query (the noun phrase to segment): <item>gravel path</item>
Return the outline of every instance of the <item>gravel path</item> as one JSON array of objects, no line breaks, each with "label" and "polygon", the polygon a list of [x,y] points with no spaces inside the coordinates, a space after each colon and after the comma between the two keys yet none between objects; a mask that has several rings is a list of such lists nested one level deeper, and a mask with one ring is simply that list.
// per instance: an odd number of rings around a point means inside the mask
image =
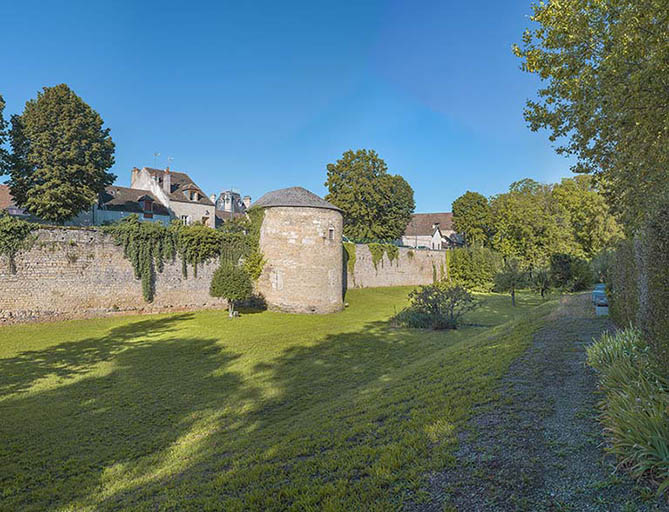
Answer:
[{"label": "gravel path", "polygon": [[611,327],[607,319],[595,317],[587,294],[565,298],[560,306],[548,319],[545,326],[535,334],[533,344],[524,355],[515,362],[503,380],[497,399],[478,410],[461,436],[455,467],[430,475],[430,503],[416,508],[425,511],[453,510],[446,503],[453,502],[459,511],[668,511],[669,506],[656,501],[650,492],[634,485],[625,475],[615,471],[614,460],[604,452],[600,426],[596,418],[596,377],[585,364],[585,348],[593,338]]}]

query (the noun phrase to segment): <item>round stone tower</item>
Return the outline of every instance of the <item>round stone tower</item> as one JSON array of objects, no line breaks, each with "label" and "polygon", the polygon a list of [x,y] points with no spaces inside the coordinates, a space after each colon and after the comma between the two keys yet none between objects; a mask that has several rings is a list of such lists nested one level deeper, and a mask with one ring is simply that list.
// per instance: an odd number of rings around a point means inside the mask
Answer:
[{"label": "round stone tower", "polygon": [[263,294],[270,309],[299,313],[328,313],[343,310],[343,250],[342,241],[343,219],[341,210],[309,191],[301,187],[293,187],[266,193],[251,206],[263,208],[264,216],[260,233],[260,248],[267,262],[258,281],[258,291]]}]

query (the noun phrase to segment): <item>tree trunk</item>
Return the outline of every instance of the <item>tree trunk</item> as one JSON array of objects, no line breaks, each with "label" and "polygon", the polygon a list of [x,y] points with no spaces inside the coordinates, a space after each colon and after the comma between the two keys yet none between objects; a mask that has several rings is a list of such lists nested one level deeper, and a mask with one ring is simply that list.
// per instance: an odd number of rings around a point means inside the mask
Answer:
[{"label": "tree trunk", "polygon": [[515,307],[516,303],[515,302],[515,288],[512,287],[511,291],[512,305],[513,306]]},{"label": "tree trunk", "polygon": [[233,318],[234,316],[234,301],[230,300],[228,302],[229,318]]}]

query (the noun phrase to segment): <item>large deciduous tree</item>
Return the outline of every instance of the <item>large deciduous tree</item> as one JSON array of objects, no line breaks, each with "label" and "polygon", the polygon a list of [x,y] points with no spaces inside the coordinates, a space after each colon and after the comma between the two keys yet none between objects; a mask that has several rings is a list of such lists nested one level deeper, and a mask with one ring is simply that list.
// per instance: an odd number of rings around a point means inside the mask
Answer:
[{"label": "large deciduous tree", "polygon": [[590,176],[583,175],[568,179],[563,179],[560,184],[553,185],[552,194],[558,203],[569,216],[569,220],[575,239],[584,257],[591,259],[605,249],[611,247],[623,237],[622,229],[611,213],[608,205],[604,198],[598,191],[595,180]]},{"label": "large deciduous tree", "polygon": [[511,184],[509,192],[495,196],[491,202],[491,216],[494,233],[491,244],[494,249],[502,253],[505,258],[517,258],[531,270],[547,265],[550,255],[557,252],[566,253],[579,253],[569,221],[568,214],[557,201],[551,200],[551,186],[541,184],[529,178]]},{"label": "large deciduous tree", "polygon": [[375,151],[362,149],[355,151],[347,151],[336,163],[327,165],[327,180],[325,184],[329,190],[326,199],[344,211],[344,234],[350,238],[386,240],[397,239],[402,236],[415,208],[412,188],[401,176],[388,174],[386,164]]},{"label": "large deciduous tree", "polygon": [[28,101],[22,114],[12,117],[12,126],[9,134],[12,150],[9,168],[11,192],[17,204],[38,217],[48,221],[61,222],[71,218],[92,205],[107,185],[113,183],[115,176],[107,171],[114,163],[114,146],[108,128],[103,128],[103,119],[64,83],[53,87],[45,87],[36,99]]},{"label": "large deciduous tree", "polygon": [[598,174],[611,205],[631,229],[637,227],[647,211],[669,195],[669,180],[666,175],[669,164],[669,45],[666,40],[669,27],[669,3],[665,0],[608,1],[584,0],[561,0],[534,4],[531,19],[537,26],[523,35],[522,47],[514,46],[514,53],[523,60],[522,67],[525,71],[539,75],[543,81],[536,101],[528,101],[525,116],[532,130],[548,129],[551,141],[560,142],[557,152],[578,157],[573,171]]},{"label": "large deciduous tree", "polygon": [[465,238],[465,242],[468,246],[475,245],[488,245],[491,234],[491,212],[490,205],[487,198],[481,194],[476,192],[467,191],[467,192],[455,200],[452,205],[454,230],[459,233],[463,234]]}]

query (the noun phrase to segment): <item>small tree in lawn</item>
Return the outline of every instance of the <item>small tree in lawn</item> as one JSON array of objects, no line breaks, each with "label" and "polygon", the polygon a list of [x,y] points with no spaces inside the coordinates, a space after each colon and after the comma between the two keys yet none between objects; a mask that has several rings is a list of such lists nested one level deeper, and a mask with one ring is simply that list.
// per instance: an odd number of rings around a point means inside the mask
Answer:
[{"label": "small tree in lawn", "polygon": [[526,274],[525,270],[521,266],[517,259],[509,258],[505,263],[502,269],[495,277],[495,290],[501,292],[508,292],[511,294],[512,304],[515,307],[515,294],[516,290],[525,284]]},{"label": "small tree in lawn", "polygon": [[215,272],[212,279],[210,287],[210,295],[214,297],[224,297],[228,302],[229,317],[235,317],[235,303],[246,300],[250,297],[253,291],[253,287],[251,279],[247,272],[241,268],[231,264],[222,264]]},{"label": "small tree in lawn", "polygon": [[536,271],[532,277],[531,282],[532,287],[535,292],[540,294],[543,299],[548,292],[549,292],[552,284],[552,276],[550,270],[547,268],[541,268]]}]

